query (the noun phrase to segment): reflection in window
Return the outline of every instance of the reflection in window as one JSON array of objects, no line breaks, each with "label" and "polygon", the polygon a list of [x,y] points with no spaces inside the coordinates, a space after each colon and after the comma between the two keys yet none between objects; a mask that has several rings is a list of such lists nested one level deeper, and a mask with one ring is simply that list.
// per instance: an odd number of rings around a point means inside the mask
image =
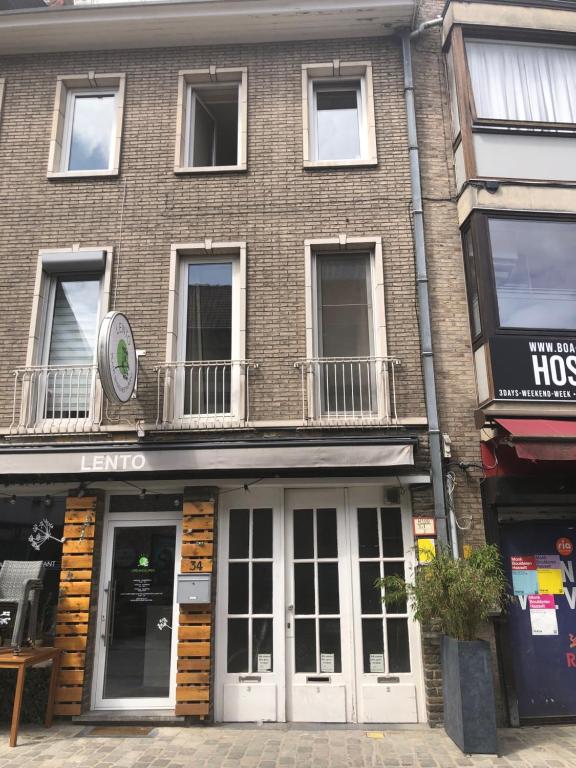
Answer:
[{"label": "reflection in window", "polygon": [[65,170],[72,171],[109,170],[112,164],[116,101],[115,93],[96,95],[72,94],[68,107],[71,111],[69,118],[69,148],[67,168]]},{"label": "reflection in window", "polygon": [[494,219],[489,222],[492,257],[496,287],[500,326],[511,328],[551,329],[576,329],[576,222]]},{"label": "reflection in window", "polygon": [[472,241],[472,235],[469,227],[463,235],[463,244],[465,263],[471,330],[472,336],[474,339],[481,334],[482,330],[481,321],[479,296],[478,279],[475,258]]},{"label": "reflection in window", "polygon": [[351,160],[360,159],[362,155],[360,129],[361,97],[360,81],[347,83],[329,84],[313,83],[315,121],[315,142],[314,151],[316,160]]}]

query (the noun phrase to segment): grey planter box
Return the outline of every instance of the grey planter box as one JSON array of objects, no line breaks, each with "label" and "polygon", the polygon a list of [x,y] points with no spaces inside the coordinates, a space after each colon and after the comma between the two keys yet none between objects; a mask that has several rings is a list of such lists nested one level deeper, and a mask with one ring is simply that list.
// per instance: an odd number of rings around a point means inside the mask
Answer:
[{"label": "grey planter box", "polygon": [[443,635],[442,641],[443,696],[444,700],[444,730],[463,752],[469,754],[497,754],[496,714],[490,648],[487,642],[478,640],[472,641],[461,641]]}]

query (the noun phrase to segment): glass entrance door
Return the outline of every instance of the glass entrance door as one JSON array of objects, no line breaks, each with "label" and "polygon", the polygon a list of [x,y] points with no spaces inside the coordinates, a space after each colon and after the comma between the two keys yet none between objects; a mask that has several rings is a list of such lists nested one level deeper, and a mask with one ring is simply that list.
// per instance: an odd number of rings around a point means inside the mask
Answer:
[{"label": "glass entrance door", "polygon": [[175,574],[178,532],[177,521],[110,521],[106,538],[104,580],[100,604],[101,624],[97,707],[115,709],[161,708],[173,705],[173,664],[177,617],[175,601]]}]

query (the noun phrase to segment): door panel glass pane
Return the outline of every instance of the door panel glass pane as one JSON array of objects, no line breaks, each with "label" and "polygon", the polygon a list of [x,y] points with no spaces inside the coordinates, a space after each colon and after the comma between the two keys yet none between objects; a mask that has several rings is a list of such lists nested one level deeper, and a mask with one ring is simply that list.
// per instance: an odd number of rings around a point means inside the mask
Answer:
[{"label": "door panel glass pane", "polygon": [[314,567],[313,563],[295,563],[294,568],[295,598],[295,613],[299,615],[302,614],[314,614],[316,610],[315,596]]},{"label": "door panel glass pane", "polygon": [[319,614],[338,614],[340,609],[339,603],[338,563],[318,563],[318,590]]},{"label": "door panel glass pane", "polygon": [[228,567],[229,569],[229,579],[228,612],[231,614],[248,614],[249,590],[249,567],[248,563],[230,563]]},{"label": "door panel glass pane", "polygon": [[237,673],[248,672],[248,619],[228,619],[228,626],[227,669],[229,673]]},{"label": "door panel glass pane", "polygon": [[229,559],[244,559],[249,557],[249,526],[250,512],[247,508],[242,510],[230,510],[229,538]]},{"label": "door panel glass pane", "polygon": [[320,558],[334,558],[338,556],[336,509],[318,509],[316,513],[317,517],[317,556]]},{"label": "door panel glass pane", "polygon": [[382,537],[383,557],[404,557],[404,552],[402,529],[401,512],[400,508],[381,508]]},{"label": "door panel glass pane", "polygon": [[383,608],[381,598],[381,591],[375,588],[374,583],[380,576],[380,567],[378,562],[362,562],[360,566],[361,610],[362,614],[382,614]]},{"label": "door panel glass pane", "polygon": [[316,628],[314,619],[295,619],[295,670],[297,673],[304,672],[312,673],[316,672]]},{"label": "door panel glass pane", "polygon": [[322,658],[320,672],[327,672],[332,662],[331,656],[333,656],[333,672],[338,673],[342,672],[341,655],[340,619],[319,619],[320,653],[329,656],[325,659],[324,668],[322,668]]},{"label": "door panel glass pane", "polygon": [[410,672],[410,660],[408,630],[408,626],[407,619],[387,619],[387,633],[389,664],[389,671],[398,673],[403,672]]},{"label": "door panel glass pane", "polygon": [[[253,645],[252,650],[252,672],[260,672],[273,671],[273,622],[272,618],[258,618],[252,620],[253,635],[252,640]],[[266,658],[260,658],[260,665],[258,656],[270,655],[270,664],[268,669],[263,668],[268,666]]]},{"label": "door panel glass pane", "polygon": [[375,558],[379,557],[379,543],[377,513],[376,508],[362,508],[357,510],[359,547],[359,558]]},{"label": "door panel glass pane", "polygon": [[574,256],[574,246],[576,235],[576,223],[559,221],[540,221],[491,219],[489,223],[490,238],[499,314],[500,326],[509,328],[562,329],[576,330],[576,260]]},{"label": "door panel glass pane", "polygon": [[110,153],[115,121],[115,95],[103,96],[76,96],[73,100],[73,118],[68,167],[69,171],[96,170],[106,170],[110,168]]},{"label": "door panel glass pane", "polygon": [[317,160],[360,159],[360,145],[358,95],[357,84],[351,84],[350,89],[337,89],[331,90],[325,87],[314,86],[316,99]]},{"label": "door panel glass pane", "polygon": [[[386,562],[384,565],[384,572],[385,576],[400,576],[401,578],[405,578],[404,562]],[[400,600],[388,605],[386,610],[387,614],[406,613],[407,609],[406,600]]]},{"label": "door panel glass pane", "polygon": [[[173,612],[176,526],[142,526],[115,527],[108,610],[106,660],[103,695],[105,699],[128,698],[164,698],[169,696],[172,628],[174,624]],[[160,623],[166,626],[162,629],[158,628]]]},{"label": "door panel glass pane", "polygon": [[255,558],[271,558],[273,553],[272,544],[273,533],[272,531],[273,517],[271,509],[255,509],[253,512],[253,552],[252,556]]},{"label": "door panel glass pane", "polygon": [[293,514],[294,550],[294,559],[306,559],[314,557],[313,517],[313,510],[295,510]]},{"label": "door panel glass pane", "polygon": [[184,414],[222,414],[230,412],[231,365],[227,362],[231,359],[232,325],[232,263],[193,263],[188,266],[188,284],[186,330],[186,361],[204,363],[185,367]]},{"label": "door panel glass pane", "polygon": [[[385,671],[384,664],[384,652],[383,625],[381,619],[362,619],[362,626],[363,657],[364,667],[364,673],[379,672]],[[373,655],[372,664],[370,662],[370,655]]]},{"label": "door panel glass pane", "polygon": [[272,606],[273,601],[272,598],[273,587],[272,574],[272,563],[262,562],[256,562],[252,564],[253,573],[252,590],[252,612],[256,614],[271,614],[273,609]]}]

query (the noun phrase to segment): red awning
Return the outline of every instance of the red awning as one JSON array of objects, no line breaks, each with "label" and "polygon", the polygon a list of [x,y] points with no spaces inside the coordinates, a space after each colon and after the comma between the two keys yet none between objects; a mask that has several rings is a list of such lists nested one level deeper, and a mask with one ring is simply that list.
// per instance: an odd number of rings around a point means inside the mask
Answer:
[{"label": "red awning", "polygon": [[495,421],[509,433],[510,440],[519,458],[535,461],[576,461],[576,420],[526,419],[495,419]]}]

